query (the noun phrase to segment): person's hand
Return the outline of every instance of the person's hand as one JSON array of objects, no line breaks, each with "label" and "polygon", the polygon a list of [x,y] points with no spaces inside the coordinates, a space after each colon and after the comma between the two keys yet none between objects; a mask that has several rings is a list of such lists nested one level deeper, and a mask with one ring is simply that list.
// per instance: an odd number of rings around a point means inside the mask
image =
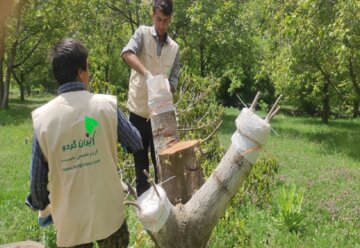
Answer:
[{"label": "person's hand", "polygon": [[152,78],[153,76],[150,71],[146,71],[144,74],[145,79],[147,80]]},{"label": "person's hand", "polygon": [[49,225],[53,224],[52,216],[50,215],[49,215],[45,217],[40,217],[39,215],[38,220],[38,224],[43,227],[49,226]]},{"label": "person's hand", "polygon": [[49,204],[44,210],[40,210],[39,212],[38,219],[38,224],[43,227],[45,227],[49,225],[53,224],[53,222],[51,214],[51,209]]}]

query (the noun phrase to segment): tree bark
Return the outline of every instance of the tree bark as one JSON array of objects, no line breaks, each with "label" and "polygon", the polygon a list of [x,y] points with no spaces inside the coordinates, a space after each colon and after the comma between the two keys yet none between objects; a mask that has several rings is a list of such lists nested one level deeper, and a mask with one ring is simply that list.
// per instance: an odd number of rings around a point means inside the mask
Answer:
[{"label": "tree bark", "polygon": [[330,84],[330,77],[329,75],[325,75],[324,78],[323,92],[322,103],[323,104],[322,111],[322,122],[324,123],[328,123],[328,121],[330,113],[330,94],[329,90]]},{"label": "tree bark", "polygon": [[324,82],[323,80],[322,100],[322,111],[321,116],[323,124],[324,123],[328,123],[328,121],[330,114],[330,95],[329,88],[330,90],[331,81],[330,74],[317,62],[315,62],[315,64],[321,73],[323,77]]},{"label": "tree bark", "polygon": [[353,106],[353,118],[357,118],[359,115],[359,101],[358,99],[354,99]]},{"label": "tree bark", "polygon": [[[1,12],[0,27],[0,103],[1,103],[4,96],[4,74],[3,72],[5,48],[5,24],[6,18],[4,13],[4,16]],[[1,10],[4,10],[6,13],[7,11],[5,10],[9,10],[11,4],[6,4],[6,1],[5,1],[1,1],[0,6],[1,6]],[[11,2],[9,1],[7,1],[7,2]]]},{"label": "tree bark", "polygon": [[205,183],[192,197],[185,205],[179,204],[171,209],[169,218],[162,229],[157,233],[151,233],[151,236],[158,247],[171,247],[178,248],[191,247],[198,248],[207,247],[207,243],[214,227],[220,218],[225,212],[231,200],[235,195],[250,173],[252,168],[252,164],[246,160],[238,153],[232,144],[209,179]]},{"label": "tree bark", "polygon": [[205,63],[206,65],[205,58],[205,42],[201,42],[199,45],[200,57],[200,73],[201,77],[205,77]]},{"label": "tree bark", "polygon": [[20,89],[20,101],[25,101],[25,91],[26,89],[24,81],[24,75],[22,72],[20,75],[20,80],[17,76],[14,70],[13,69],[12,74],[15,80],[18,84]]},{"label": "tree bark", "polygon": [[4,92],[4,77],[3,73],[4,59],[5,41],[5,28],[3,24],[4,23],[0,23],[0,103],[1,103],[3,98]]},{"label": "tree bark", "polygon": [[11,76],[15,59],[17,47],[17,39],[12,45],[10,53],[8,60],[6,71],[6,74],[4,84],[4,89],[3,98],[0,107],[2,109],[7,109],[8,107],[9,96],[10,84]]},{"label": "tree bark", "polygon": [[157,154],[164,149],[168,147],[173,143],[178,141],[179,140],[177,132],[177,127],[176,116],[174,111],[169,111],[171,112],[167,112],[156,115],[151,116],[151,123],[154,142],[155,148],[155,152],[156,150]]},{"label": "tree bark", "polygon": [[10,55],[9,61],[7,66],[5,79],[4,83],[3,94],[2,102],[0,104],[0,109],[7,109],[8,107],[9,95],[10,81],[11,77],[12,63],[11,61],[13,61],[12,56],[14,55]]},{"label": "tree bark", "polygon": [[349,72],[353,87],[356,95],[353,104],[353,118],[355,118],[359,116],[359,110],[360,92],[360,86],[358,83],[357,77],[356,74],[352,57],[350,57],[349,60]]},{"label": "tree bark", "polygon": [[177,124],[175,111],[171,111],[151,116],[151,123],[157,163],[159,181],[163,182],[172,177],[175,176],[170,183],[164,183],[163,186],[171,203],[175,205],[180,202],[185,203],[188,201],[198,188],[200,188],[204,181],[202,170],[200,164],[200,142],[195,140],[193,141],[180,141],[179,143]]},{"label": "tree bark", "polygon": [[[6,74],[4,83],[3,98],[1,102],[0,103],[0,109],[4,109],[8,108],[9,95],[10,85],[11,76],[13,68],[15,61],[16,54],[18,43],[18,38],[17,36],[11,47],[10,52],[7,63]],[[16,20],[15,35],[18,36],[21,24],[21,14],[22,10],[25,5],[26,1],[21,1],[16,4],[15,9],[15,16]]]}]

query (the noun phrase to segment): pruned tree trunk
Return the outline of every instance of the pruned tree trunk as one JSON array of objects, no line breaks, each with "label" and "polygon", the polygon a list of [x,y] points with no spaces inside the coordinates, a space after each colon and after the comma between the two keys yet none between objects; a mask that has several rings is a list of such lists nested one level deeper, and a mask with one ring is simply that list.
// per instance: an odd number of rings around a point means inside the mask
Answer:
[{"label": "pruned tree trunk", "polygon": [[151,123],[153,136],[158,170],[158,176],[161,183],[171,178],[171,182],[167,182],[162,185],[166,192],[171,203],[175,205],[180,202],[185,203],[190,199],[193,194],[204,183],[203,174],[200,165],[200,155],[196,155],[200,153],[200,144],[198,140],[185,142],[181,141],[179,142],[175,110],[151,116]]},{"label": "pruned tree trunk", "polygon": [[200,140],[194,140],[190,141],[179,141],[174,145],[162,151],[159,155],[159,167],[161,171],[159,174],[160,183],[171,178],[171,183],[165,183],[161,186],[164,188],[171,203],[175,205],[179,203],[183,204],[187,202],[195,192],[195,191],[201,187],[204,182],[203,172],[200,163],[201,161]]},{"label": "pruned tree trunk", "polygon": [[206,247],[212,231],[214,227],[220,218],[225,212],[231,200],[237,192],[248,176],[253,166],[240,155],[232,145],[231,145],[227,152],[216,169],[211,176],[206,182],[192,197],[185,205],[179,204],[172,208],[169,218],[164,227],[157,233],[152,235],[154,241],[158,247],[168,247],[179,248],[190,247],[199,248]]},{"label": "pruned tree trunk", "polygon": [[177,125],[175,111],[169,111],[171,112],[167,112],[156,115],[151,116],[151,123],[154,142],[155,148],[156,151],[159,152],[168,147],[173,143],[178,141],[179,140],[177,132]]},{"label": "pruned tree trunk", "polygon": [[158,169],[158,176],[161,183],[171,178],[171,182],[167,182],[162,185],[166,192],[171,203],[175,205],[180,202],[184,204],[188,201],[195,192],[204,183],[204,179],[200,163],[201,156],[200,141],[196,140],[190,141],[179,141],[175,111],[171,111],[151,116],[151,122]]},{"label": "pruned tree trunk", "polygon": [[[264,121],[262,120],[252,112],[257,101],[258,95],[257,95],[251,108],[244,111],[244,115],[240,115],[236,121],[237,130],[234,136],[236,141],[230,147],[215,170],[204,184],[197,190],[186,204],[180,203],[171,207],[169,217],[158,233],[149,232],[157,247],[188,248],[198,248],[207,247],[208,241],[214,227],[225,212],[231,200],[235,195],[250,173],[258,151],[265,142],[270,131],[270,127],[267,122],[278,112],[279,108],[275,109],[279,98]],[[172,146],[159,152],[162,171],[163,175],[174,174],[179,175],[182,181],[183,185],[179,185],[174,181],[170,181],[173,186],[169,189],[173,188],[185,194],[186,182],[181,173],[188,163],[192,165],[198,163],[197,154],[198,141],[192,141],[188,142],[179,142],[174,145],[165,142],[157,147],[161,147]],[[152,121],[153,131],[160,130],[162,134],[167,134],[167,126],[158,119],[157,121]],[[156,123],[161,125],[161,129],[157,127]],[[248,116],[250,120],[246,123]],[[153,135],[159,135],[159,132]],[[171,170],[175,170],[172,174]]]}]

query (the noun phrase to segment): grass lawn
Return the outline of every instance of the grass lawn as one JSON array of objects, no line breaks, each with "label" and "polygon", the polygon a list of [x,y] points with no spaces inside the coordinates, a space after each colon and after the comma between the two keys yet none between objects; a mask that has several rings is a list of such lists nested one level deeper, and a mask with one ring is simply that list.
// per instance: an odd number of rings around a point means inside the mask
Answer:
[{"label": "grass lawn", "polygon": [[[267,246],[272,247],[360,247],[360,147],[360,119],[354,120],[333,120],[327,125],[321,124],[320,120],[315,118],[298,118],[279,115],[272,122],[272,127],[278,134],[273,132],[261,156],[275,156],[280,164],[280,171],[277,177],[277,185],[274,189],[273,196],[273,205],[266,209],[261,210],[254,207],[248,207],[244,209],[246,221],[245,229],[250,233],[250,246],[257,247]],[[304,227],[303,231],[299,233],[292,233],[276,226],[273,221],[274,209],[277,203],[277,196],[281,185],[293,185],[305,189],[302,211],[305,217],[303,221]],[[228,147],[230,143],[230,137],[235,130],[234,121],[239,113],[238,109],[227,109],[223,127],[220,131],[220,140],[223,147]]]},{"label": "grass lawn", "polygon": [[[327,125],[320,124],[320,120],[313,118],[296,118],[279,115],[272,122],[272,127],[279,135],[273,133],[262,155],[276,157],[280,164],[280,172],[276,175],[277,182],[273,190],[273,203],[267,208],[260,209],[251,205],[238,209],[230,207],[211,237],[210,247],[238,247],[238,243],[253,247],[360,247],[360,147],[360,120],[336,120]],[[15,99],[11,101],[9,110],[0,112],[0,245],[13,242],[30,239],[48,244],[53,241],[54,235],[52,228],[39,228],[37,224],[37,214],[24,205],[24,201],[29,189],[29,166],[31,155],[32,126],[30,113],[32,109],[47,101],[49,97],[28,100],[24,105]],[[303,221],[303,231],[296,233],[292,233],[280,226],[275,225],[274,218],[278,194],[281,186],[294,184],[305,189],[302,211],[305,217]],[[230,137],[235,130],[234,121],[239,112],[235,109],[227,109],[219,136],[222,145],[227,148],[230,143]],[[131,242],[136,247],[151,247],[151,242],[148,237],[142,238],[141,226],[131,209],[128,220],[129,228],[132,235]]]},{"label": "grass lawn", "polygon": [[32,134],[31,111],[37,106],[47,101],[50,97],[39,97],[39,98],[26,101],[25,104],[11,98],[9,110],[0,110],[0,204],[0,244],[30,239],[37,240],[41,233],[36,221],[37,213],[32,211],[23,204],[29,190],[29,173],[32,142]]}]

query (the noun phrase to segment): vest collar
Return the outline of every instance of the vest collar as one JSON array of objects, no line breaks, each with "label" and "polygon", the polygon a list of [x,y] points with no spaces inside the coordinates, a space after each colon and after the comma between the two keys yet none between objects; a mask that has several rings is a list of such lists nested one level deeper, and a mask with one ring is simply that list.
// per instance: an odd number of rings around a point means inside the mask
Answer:
[{"label": "vest collar", "polygon": [[58,92],[59,95],[65,93],[69,92],[76,91],[86,90],[86,87],[84,83],[77,81],[72,81],[74,82],[69,82],[64,84],[59,87]]},{"label": "vest collar", "polygon": [[[152,27],[151,25],[150,31],[153,37],[156,38],[159,36],[157,35],[156,30],[154,24]],[[168,43],[170,42],[170,39],[167,33],[165,34],[166,38],[165,36],[165,42]]]}]

